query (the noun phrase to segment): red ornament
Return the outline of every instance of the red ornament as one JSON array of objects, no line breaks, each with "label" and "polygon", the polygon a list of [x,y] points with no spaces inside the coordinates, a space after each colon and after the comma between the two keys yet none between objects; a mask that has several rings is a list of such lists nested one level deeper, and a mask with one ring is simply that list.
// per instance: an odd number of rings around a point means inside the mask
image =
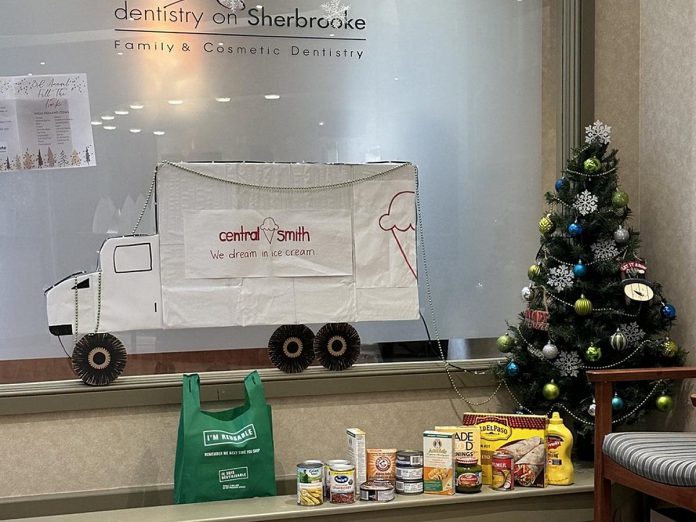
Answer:
[{"label": "red ornament", "polygon": [[530,327],[537,330],[545,331],[549,330],[549,322],[550,312],[543,310],[537,310],[527,309],[523,312],[525,324]]}]

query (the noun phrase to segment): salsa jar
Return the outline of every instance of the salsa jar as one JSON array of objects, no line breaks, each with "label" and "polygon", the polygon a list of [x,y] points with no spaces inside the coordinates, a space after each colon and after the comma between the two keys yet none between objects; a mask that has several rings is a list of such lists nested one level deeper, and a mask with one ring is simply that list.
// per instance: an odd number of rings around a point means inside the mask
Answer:
[{"label": "salsa jar", "polygon": [[481,491],[482,483],[482,468],[475,457],[463,457],[456,459],[456,479],[455,488],[457,493],[476,493]]}]

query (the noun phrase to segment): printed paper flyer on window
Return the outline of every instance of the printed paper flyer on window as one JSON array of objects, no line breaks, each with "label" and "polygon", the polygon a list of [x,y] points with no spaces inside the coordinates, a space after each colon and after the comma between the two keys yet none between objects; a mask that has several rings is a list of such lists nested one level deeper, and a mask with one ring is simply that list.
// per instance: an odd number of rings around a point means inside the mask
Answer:
[{"label": "printed paper flyer on window", "polygon": [[16,171],[94,166],[96,161],[90,118],[89,99],[86,74],[64,74],[60,75],[48,75],[0,77],[0,171]]}]

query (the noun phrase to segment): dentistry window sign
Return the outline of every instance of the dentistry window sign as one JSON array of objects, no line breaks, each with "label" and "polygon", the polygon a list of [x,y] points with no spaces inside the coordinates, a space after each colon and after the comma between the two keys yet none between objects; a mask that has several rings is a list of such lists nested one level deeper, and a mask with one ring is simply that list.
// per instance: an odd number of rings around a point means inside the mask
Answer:
[{"label": "dentistry window sign", "polygon": [[20,171],[91,166],[96,164],[90,117],[89,100],[86,75],[82,74],[9,77],[0,77],[0,171]]},{"label": "dentistry window sign", "polygon": [[364,44],[368,21],[353,11],[352,6],[339,0],[329,0],[323,3],[302,1],[301,6],[286,2],[270,2],[266,5],[248,4],[240,0],[178,1],[159,6],[149,2],[134,0],[122,0],[113,11],[116,36],[113,43],[114,50],[119,53],[205,56],[210,55],[257,57],[271,56],[297,58],[317,58],[360,61],[365,57]]}]

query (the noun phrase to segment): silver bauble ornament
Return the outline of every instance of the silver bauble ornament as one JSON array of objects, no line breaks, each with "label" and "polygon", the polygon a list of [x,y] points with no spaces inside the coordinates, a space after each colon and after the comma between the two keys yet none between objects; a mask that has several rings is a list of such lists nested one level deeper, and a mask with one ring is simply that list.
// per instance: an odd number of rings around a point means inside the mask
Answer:
[{"label": "silver bauble ornament", "polygon": [[593,400],[591,404],[589,405],[588,410],[588,414],[593,417],[595,416],[596,412],[596,404],[594,400]]},{"label": "silver bauble ornament", "polygon": [[630,232],[626,229],[621,226],[614,232],[614,239],[617,244],[623,244],[629,241],[630,236]]},{"label": "silver bauble ornament", "polygon": [[549,360],[555,359],[558,355],[559,351],[556,345],[551,342],[549,342],[542,348],[542,352],[545,358]]},{"label": "silver bauble ornament", "polygon": [[530,301],[532,298],[532,289],[528,286],[524,286],[521,291],[521,295],[522,299],[526,301]]},{"label": "silver bauble ornament", "polygon": [[613,349],[617,351],[621,351],[625,349],[627,345],[627,339],[625,335],[617,328],[616,332],[610,337],[610,344]]}]

